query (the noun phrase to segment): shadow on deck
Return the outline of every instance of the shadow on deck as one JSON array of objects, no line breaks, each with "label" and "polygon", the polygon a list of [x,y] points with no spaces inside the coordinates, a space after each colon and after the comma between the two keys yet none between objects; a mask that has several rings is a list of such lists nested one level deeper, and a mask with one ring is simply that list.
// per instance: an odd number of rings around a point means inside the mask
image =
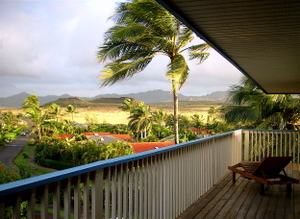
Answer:
[{"label": "shadow on deck", "polygon": [[[235,184],[232,183],[232,176],[229,172],[225,177],[199,199],[178,218],[189,218],[187,219],[195,218],[199,219],[206,218],[226,218],[230,219],[243,218],[292,218],[300,218],[300,184],[296,184],[292,185],[292,194],[286,194],[286,185],[280,185],[266,186],[265,195],[261,196],[259,193],[259,184],[252,180],[248,180],[240,177],[237,174],[237,180]],[[287,166],[286,171],[288,175],[298,179],[300,178],[300,164],[291,163]]]}]

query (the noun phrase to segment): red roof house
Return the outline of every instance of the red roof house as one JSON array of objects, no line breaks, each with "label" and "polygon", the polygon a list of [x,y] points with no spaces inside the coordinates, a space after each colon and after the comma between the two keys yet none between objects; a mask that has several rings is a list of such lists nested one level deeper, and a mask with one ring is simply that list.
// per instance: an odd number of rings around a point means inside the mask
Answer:
[{"label": "red roof house", "polygon": [[133,147],[135,153],[139,153],[142,152],[156,149],[165,147],[170,146],[175,144],[175,142],[142,142],[140,143],[130,143]]}]

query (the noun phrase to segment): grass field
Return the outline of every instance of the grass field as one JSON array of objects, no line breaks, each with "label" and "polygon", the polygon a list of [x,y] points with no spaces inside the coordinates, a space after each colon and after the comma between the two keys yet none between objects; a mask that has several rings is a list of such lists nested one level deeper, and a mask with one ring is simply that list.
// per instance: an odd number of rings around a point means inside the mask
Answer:
[{"label": "grass field", "polygon": [[[129,112],[125,112],[120,109],[121,104],[109,103],[102,103],[98,106],[78,107],[76,110],[74,116],[74,122],[83,124],[90,123],[126,124],[128,123]],[[198,101],[179,101],[179,113],[183,115],[190,116],[197,114],[201,114],[206,118],[208,110],[212,105],[216,108],[226,104],[226,103],[219,101],[202,100]],[[161,109],[168,113],[173,113],[173,102],[164,102],[160,103],[148,104],[151,106],[151,110]],[[4,112],[12,112],[17,115],[18,114],[24,114],[23,110],[16,108],[0,108],[0,114]],[[66,113],[65,107],[61,107],[61,114],[60,119],[66,119],[73,120],[70,114]]]}]

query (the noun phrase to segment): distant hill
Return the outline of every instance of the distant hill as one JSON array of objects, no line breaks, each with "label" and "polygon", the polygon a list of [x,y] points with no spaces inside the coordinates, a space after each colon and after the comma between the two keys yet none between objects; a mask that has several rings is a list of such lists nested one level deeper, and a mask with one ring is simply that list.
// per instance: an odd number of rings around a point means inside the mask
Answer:
[{"label": "distant hill", "polygon": [[200,99],[216,100],[226,100],[228,93],[227,91],[215,91],[217,92],[213,92],[211,93],[200,97]]},{"label": "distant hill", "polygon": [[90,100],[78,98],[79,97],[71,97],[67,98],[60,98],[54,101],[49,102],[41,106],[48,106],[54,103],[62,107],[67,107],[68,105],[72,105],[78,107],[93,107],[106,105],[110,104],[109,105],[117,104],[119,105],[123,103],[126,97],[116,98],[99,98]]},{"label": "distant hill", "polygon": [[[173,98],[172,93],[168,91],[158,90],[151,90],[151,91],[135,93],[123,94],[122,95],[118,94],[108,94],[98,95],[94,97],[90,98],[86,97],[73,97],[67,94],[59,96],[52,95],[44,96],[39,96],[40,105],[50,105],[54,100],[60,106],[59,102],[64,105],[69,101],[69,104],[81,106],[86,105],[86,106],[90,105],[91,106],[96,103],[122,103],[126,97],[130,97],[135,99],[139,101],[143,101],[147,104],[153,103],[168,102],[172,102]],[[24,92],[19,94],[4,98],[0,98],[0,107],[21,107],[23,102],[25,98],[29,96],[30,94]],[[217,100],[225,100],[227,93],[226,91],[219,91],[203,96],[186,96],[179,93],[179,101],[191,101],[204,99]],[[70,98],[67,100],[63,98]],[[87,102],[82,101],[86,100]]]},{"label": "distant hill", "polygon": [[[19,94],[4,98],[2,96],[0,99],[0,107],[21,107],[25,98],[26,98],[31,94],[24,92]],[[71,95],[66,94],[59,96],[51,95],[43,96],[39,96],[39,99],[40,105],[43,105],[49,102],[56,100],[60,98],[67,98],[72,96],[69,96]]]},{"label": "distant hill", "polygon": [[94,105],[94,104],[87,100],[81,99],[77,97],[71,97],[67,98],[60,98],[53,101],[47,103],[41,106],[48,106],[52,104],[52,103],[56,103],[58,105],[62,107],[67,107],[68,105],[72,105],[78,107],[86,107]]}]

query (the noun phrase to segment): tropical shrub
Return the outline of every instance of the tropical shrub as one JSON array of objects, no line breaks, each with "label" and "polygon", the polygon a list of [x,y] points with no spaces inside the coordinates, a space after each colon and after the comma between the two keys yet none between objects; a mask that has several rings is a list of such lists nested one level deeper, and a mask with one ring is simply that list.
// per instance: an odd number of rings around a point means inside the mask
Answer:
[{"label": "tropical shrub", "polygon": [[180,131],[179,135],[180,139],[180,143],[186,142],[197,139],[197,134],[194,132],[188,129],[182,131]]},{"label": "tropical shrub", "polygon": [[[27,172],[23,166],[13,167],[11,167],[7,166],[0,162],[0,184],[10,183],[11,182],[23,179],[28,178],[30,177],[30,173]],[[21,218],[28,218],[26,217],[27,213],[27,202],[22,202],[21,205]],[[13,208],[11,207],[6,207],[8,208],[4,208],[4,212],[5,218],[13,218]]]},{"label": "tropical shrub", "polygon": [[101,160],[132,154],[133,152],[132,146],[125,142],[118,141],[104,144],[93,138],[86,139],[81,136],[76,136],[71,139],[57,139],[53,138],[36,144],[35,153],[35,160],[38,164],[56,169],[62,169],[69,168],[75,166],[82,165]]},{"label": "tropical shrub", "polygon": [[3,184],[19,180],[21,179],[21,177],[19,173],[18,168],[14,167],[9,167],[0,162],[0,184]]}]

